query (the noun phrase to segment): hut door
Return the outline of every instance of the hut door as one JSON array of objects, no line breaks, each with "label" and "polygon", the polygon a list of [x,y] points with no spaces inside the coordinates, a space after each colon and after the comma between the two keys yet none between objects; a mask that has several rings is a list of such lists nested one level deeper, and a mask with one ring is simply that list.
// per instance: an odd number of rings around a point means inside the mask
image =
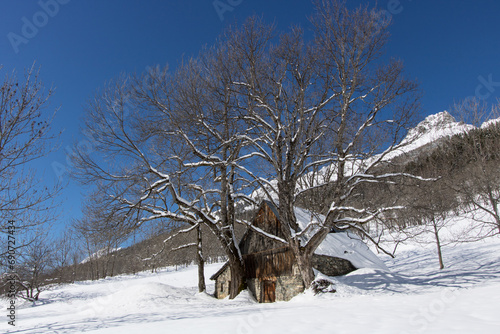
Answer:
[{"label": "hut door", "polygon": [[276,299],[275,294],[275,290],[276,286],[274,281],[269,280],[265,280],[263,281],[262,282],[262,296],[261,301],[265,303],[268,303],[275,302]]}]

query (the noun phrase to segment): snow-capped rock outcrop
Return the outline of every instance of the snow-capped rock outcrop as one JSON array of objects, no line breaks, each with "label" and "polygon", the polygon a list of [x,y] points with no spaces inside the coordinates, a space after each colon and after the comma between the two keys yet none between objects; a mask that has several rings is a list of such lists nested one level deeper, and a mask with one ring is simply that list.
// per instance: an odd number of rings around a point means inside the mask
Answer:
[{"label": "snow-capped rock outcrop", "polygon": [[[457,121],[453,116],[446,111],[443,111],[436,114],[429,115],[415,127],[409,130],[407,135],[401,143],[402,147],[388,155],[387,159],[391,159],[403,154],[411,154],[415,151],[424,147],[435,147],[443,140],[457,134],[464,133],[477,128],[474,125],[465,123],[461,121]],[[500,118],[499,118],[486,121],[479,127],[483,129],[496,123],[500,122]]]},{"label": "snow-capped rock outcrop", "polygon": [[486,121],[483,123],[482,122],[481,129],[482,129],[486,128],[493,125],[493,124],[500,123],[500,118],[496,118],[498,119],[493,119]]},{"label": "snow-capped rock outcrop", "polygon": [[409,130],[407,135],[403,141],[402,140],[403,148],[399,152],[400,154],[412,151],[430,143],[438,141],[440,139],[469,131],[475,128],[474,126],[463,122],[459,122],[451,115],[446,110],[433,115],[429,115],[414,128]]}]

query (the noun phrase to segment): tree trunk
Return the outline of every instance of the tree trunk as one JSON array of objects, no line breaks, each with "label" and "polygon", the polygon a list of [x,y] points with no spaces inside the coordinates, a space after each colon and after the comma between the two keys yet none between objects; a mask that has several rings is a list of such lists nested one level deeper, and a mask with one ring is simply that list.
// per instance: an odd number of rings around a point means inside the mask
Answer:
[{"label": "tree trunk", "polygon": [[244,267],[242,263],[239,259],[235,257],[231,257],[229,261],[231,276],[230,287],[229,298],[234,299],[244,287],[244,277],[245,272]]},{"label": "tree trunk", "polygon": [[312,266],[312,255],[307,252],[301,251],[299,252],[302,253],[298,256],[296,256],[296,259],[297,263],[305,288],[306,289],[310,287],[315,278],[314,273]]},{"label": "tree trunk", "polygon": [[488,196],[491,206],[493,210],[493,216],[497,225],[500,234],[500,214],[498,208],[498,199],[494,197],[494,192],[490,184],[488,184],[487,187],[488,192]]},{"label": "tree trunk", "polygon": [[307,243],[307,247],[300,247],[300,240],[294,240],[290,244],[296,258],[297,264],[303,280],[304,285],[306,289],[310,287],[315,278],[313,269],[312,264],[312,259],[314,252],[320,244],[321,244],[328,234],[329,228],[324,228],[320,231],[316,232]]},{"label": "tree trunk", "polygon": [[113,277],[114,275],[114,270],[116,258],[115,254],[112,254],[111,265],[111,269],[110,276]]},{"label": "tree trunk", "polygon": [[103,260],[102,267],[102,275],[101,275],[104,280],[107,276],[107,272],[108,262],[109,260],[106,258],[107,259]]},{"label": "tree trunk", "polygon": [[204,260],[202,250],[202,235],[201,226],[200,224],[197,228],[197,251],[198,273],[198,285],[199,291],[200,293],[205,291],[206,289],[205,279],[204,272]]},{"label": "tree trunk", "polygon": [[433,219],[434,234],[435,236],[437,247],[439,261],[440,269],[444,269],[444,265],[442,255],[441,247],[438,230],[437,227],[435,220]]},{"label": "tree trunk", "polygon": [[240,250],[238,246],[235,242],[236,238],[232,225],[230,225],[223,231],[213,224],[205,224],[218,238],[228,259],[231,275],[231,279],[229,289],[229,295],[230,299],[234,299],[244,287],[245,269],[243,260],[240,256]]}]

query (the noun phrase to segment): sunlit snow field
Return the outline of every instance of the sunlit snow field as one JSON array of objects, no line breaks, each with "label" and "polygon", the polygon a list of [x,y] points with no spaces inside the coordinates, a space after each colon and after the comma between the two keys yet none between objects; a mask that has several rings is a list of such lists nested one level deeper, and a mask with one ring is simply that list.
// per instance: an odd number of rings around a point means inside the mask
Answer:
[{"label": "sunlit snow field", "polygon": [[4,314],[0,332],[11,333],[194,333],[198,334],[221,333],[500,333],[500,237],[495,237],[484,241],[448,246],[443,249],[446,269],[439,270],[434,245],[403,244],[395,259],[382,257],[391,272],[368,269],[358,270],[344,277],[335,278],[337,293],[314,296],[310,290],[290,301],[271,304],[258,304],[245,291],[234,300],[218,300],[212,297],[214,284],[208,279],[222,264],[206,266],[208,294],[197,292],[197,270],[195,266],[180,269],[166,268],[156,273],[145,272],[134,275],[120,276],[97,281],[88,281],[52,287],[49,291],[42,292],[40,301],[35,304],[18,302],[16,327],[7,325],[7,300],[2,300]]}]

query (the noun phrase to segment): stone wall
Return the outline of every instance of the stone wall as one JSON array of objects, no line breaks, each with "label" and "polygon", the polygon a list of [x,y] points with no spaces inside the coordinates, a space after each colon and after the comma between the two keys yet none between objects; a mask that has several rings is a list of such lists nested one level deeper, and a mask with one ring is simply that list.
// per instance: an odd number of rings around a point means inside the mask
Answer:
[{"label": "stone wall", "polygon": [[312,266],[319,271],[324,274],[330,276],[338,276],[345,275],[357,269],[352,265],[350,261],[343,259],[335,257],[314,254],[312,260]]},{"label": "stone wall", "polygon": [[276,285],[276,301],[287,301],[291,299],[304,291],[304,286],[300,275],[296,275],[294,276],[282,276],[277,278]]},{"label": "stone wall", "polygon": [[[304,286],[297,266],[294,264],[292,275],[285,275],[276,277],[266,278],[275,282],[275,293],[276,301],[287,301],[291,299],[304,291]],[[258,278],[247,279],[247,286],[249,290],[253,295],[258,302],[262,302],[262,280]]]},{"label": "stone wall", "polygon": [[215,297],[219,299],[221,299],[225,298],[229,295],[230,285],[230,277],[231,279],[230,271],[230,267],[226,266],[225,270],[217,277],[215,284]]},{"label": "stone wall", "polygon": [[252,279],[247,279],[247,288],[258,302],[260,302],[261,292],[261,285],[259,279],[255,278],[250,278]]}]

